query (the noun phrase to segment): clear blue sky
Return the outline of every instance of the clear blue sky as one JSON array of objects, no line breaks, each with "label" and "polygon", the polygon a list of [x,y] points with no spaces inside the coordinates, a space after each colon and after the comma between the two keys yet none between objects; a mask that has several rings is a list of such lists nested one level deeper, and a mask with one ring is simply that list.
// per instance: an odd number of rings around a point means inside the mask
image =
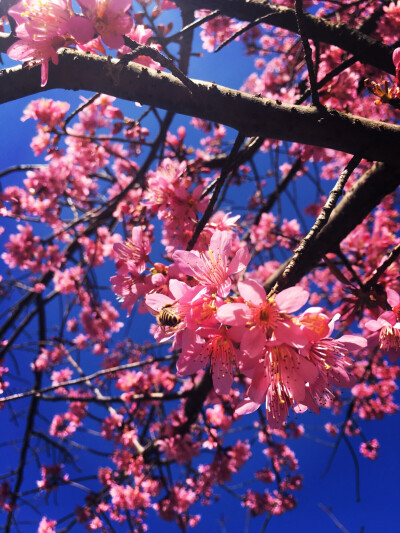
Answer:
[{"label": "clear blue sky", "polygon": [[[400,492],[398,479],[400,472],[400,428],[398,415],[387,417],[381,422],[364,423],[363,430],[367,438],[377,437],[381,447],[378,461],[372,462],[364,458],[357,452],[361,440],[356,438],[351,439],[358,458],[360,473],[361,501],[357,504],[355,492],[355,468],[353,460],[343,441],[340,446],[332,467],[327,475],[321,479],[331,453],[334,440],[327,436],[322,425],[333,418],[329,412],[322,412],[321,416],[309,414],[299,416],[299,421],[305,425],[307,438],[287,442],[293,447],[300,464],[300,471],[304,476],[304,488],[297,494],[299,502],[297,509],[282,516],[273,518],[266,530],[270,533],[336,533],[339,529],[318,504],[330,509],[349,533],[400,533]],[[3,105],[0,109],[0,171],[13,164],[36,162],[29,147],[29,141],[34,129],[34,121],[20,122],[23,109],[30,98]],[[240,45],[235,44],[214,55],[208,55],[205,60],[194,58],[190,74],[196,78],[214,81],[238,89],[253,66],[248,58],[242,58]],[[195,531],[200,533],[229,532],[244,532],[246,528],[245,514],[239,502],[220,490],[221,500],[217,506],[208,508],[195,507],[192,511],[202,513],[203,517]],[[0,413],[3,430],[0,442],[7,442],[10,438],[18,439],[20,431],[10,417],[10,411],[6,409]],[[56,498],[50,495],[48,508],[42,507],[44,514],[52,518],[63,515],[64,499],[61,492]],[[235,476],[233,485],[251,476],[251,468],[258,468],[265,462],[259,446],[254,446],[254,458],[246,468],[246,476]],[[7,472],[17,456],[18,445],[3,447],[1,472]],[[79,94],[50,91],[41,96],[70,101],[75,105],[79,102]],[[150,518],[150,532],[179,530],[173,523],[166,523]],[[71,488],[68,492],[68,510],[72,500],[81,503],[81,491]],[[15,405],[21,429],[23,426],[23,408],[28,403],[20,402]],[[248,531],[252,533],[260,530],[264,517],[250,523]],[[36,468],[31,478],[27,476],[24,488],[35,487],[35,481],[38,477]],[[12,176],[2,180],[2,185],[21,182],[21,176]],[[3,221],[8,233],[15,222]],[[21,366],[28,363],[31,355],[27,352],[26,359],[18,361]],[[195,134],[187,140],[195,145],[199,136]],[[6,240],[6,233],[0,239],[0,254]],[[35,519],[36,515],[28,510],[25,519]],[[20,529],[28,533],[35,530],[29,525]],[[71,478],[77,476],[72,467],[67,467]],[[132,104],[123,104],[127,108],[132,117]],[[44,496],[35,496],[35,502],[44,501]],[[195,49],[199,52],[201,45],[197,39]],[[32,326],[34,335],[37,327],[34,321]],[[265,486],[260,483],[257,488],[261,491]],[[334,420],[339,424],[344,415]],[[142,340],[140,332],[135,340]],[[146,330],[135,327],[136,332]],[[60,507],[55,509],[56,500]],[[250,418],[242,423],[250,423]],[[188,124],[186,117],[182,122]]]}]

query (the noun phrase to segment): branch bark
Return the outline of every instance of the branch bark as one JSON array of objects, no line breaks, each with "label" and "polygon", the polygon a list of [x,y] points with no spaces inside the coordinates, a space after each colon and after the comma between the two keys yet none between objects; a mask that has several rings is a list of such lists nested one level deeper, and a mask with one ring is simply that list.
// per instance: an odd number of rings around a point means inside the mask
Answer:
[{"label": "branch bark", "polygon": [[124,99],[162,108],[185,115],[193,116],[223,124],[241,132],[245,136],[256,136],[324,147],[359,155],[371,161],[399,162],[400,127],[331,110],[285,104],[245,93],[207,82],[192,80],[197,87],[195,91],[191,91],[173,75],[135,64],[123,65],[118,60],[85,54],[65,49],[59,55],[59,66],[50,65],[49,81],[45,88],[40,87],[40,68],[27,69],[21,66],[0,71],[0,103],[55,88],[100,92]]},{"label": "branch bark", "polygon": [[[309,39],[336,46],[349,53],[353,54],[358,60],[364,64],[370,65],[391,74],[395,73],[392,57],[392,48],[368,36],[362,32],[345,24],[333,23],[324,19],[306,13],[304,19],[304,29]],[[176,4],[180,7],[186,6],[195,9],[219,10],[222,15],[245,21],[252,21],[258,18],[268,16],[263,23],[285,29],[294,33],[299,33],[297,25],[295,10],[284,6],[278,6],[262,0],[176,0]]]},{"label": "branch bark", "polygon": [[[387,195],[395,191],[400,183],[400,167],[378,163],[372,166],[353,186],[346,194],[340,203],[333,211],[328,222],[316,237],[309,248],[308,253],[302,256],[296,263],[296,268],[289,272],[285,279],[280,282],[280,290],[293,285],[300,281],[302,277],[316,266],[326,253],[331,252],[335,253],[343,239],[358,225],[362,222],[365,218],[381,201]],[[284,264],[269,278],[265,287],[268,291],[280,278],[290,260]]]}]

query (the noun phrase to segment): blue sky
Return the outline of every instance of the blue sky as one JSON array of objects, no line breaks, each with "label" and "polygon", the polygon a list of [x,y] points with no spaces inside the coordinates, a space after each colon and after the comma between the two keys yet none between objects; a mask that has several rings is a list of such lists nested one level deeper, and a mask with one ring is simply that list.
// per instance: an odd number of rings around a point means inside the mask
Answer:
[{"label": "blue sky", "polygon": [[[381,447],[378,460],[373,462],[363,458],[357,451],[361,441],[358,437],[350,439],[357,454],[360,473],[361,501],[357,503],[355,491],[355,466],[351,455],[344,442],[341,442],[331,469],[326,476],[321,477],[327,465],[334,441],[323,431],[323,424],[333,418],[329,412],[323,411],[319,417],[313,414],[300,415],[297,419],[306,427],[306,437],[297,441],[289,440],[288,444],[293,447],[300,464],[300,471],[304,476],[304,488],[297,494],[299,503],[295,510],[280,517],[273,517],[266,530],[270,533],[286,533],[294,531],[298,533],[336,533],[340,529],[320,506],[330,510],[349,533],[400,533],[400,492],[398,480],[400,472],[400,455],[398,451],[400,440],[399,415],[388,416],[381,422],[363,422],[363,430],[367,438],[377,437]],[[0,170],[19,163],[37,162],[31,152],[29,142],[34,130],[34,121],[20,122],[22,111],[31,98],[3,105],[0,110],[0,144],[3,148],[0,154]],[[235,43],[217,54],[209,55],[204,51],[206,59],[193,58],[190,74],[195,78],[210,80],[238,89],[252,69],[252,59],[241,57],[241,46]],[[221,498],[219,504],[213,508],[195,507],[193,511],[202,513],[203,517],[195,531],[203,533],[226,532],[246,532],[245,514],[238,501],[220,490]],[[13,439],[18,439],[20,432],[14,422],[10,420],[10,411],[6,409],[1,412],[3,433],[0,443]],[[233,486],[244,478],[252,478],[252,469],[260,468],[264,460],[259,446],[254,446],[254,457],[246,469],[247,476],[240,475],[233,479]],[[60,91],[50,91],[40,96],[70,101],[74,106],[79,104],[79,94]],[[60,493],[57,503],[50,494],[49,505],[44,513],[53,518],[63,515],[63,499]],[[17,446],[4,446],[2,473],[6,472],[17,456],[18,450]],[[162,523],[150,515],[150,532],[163,531],[174,532],[179,530],[173,523]],[[69,510],[71,500],[81,501],[80,490],[71,488],[67,490]],[[260,517],[248,526],[248,533],[261,531],[264,517]],[[13,175],[2,180],[2,185],[20,182],[22,176]],[[34,487],[37,471],[28,477],[23,488]],[[197,133],[191,132],[187,144],[197,145],[199,137]],[[21,418],[28,402],[21,402],[15,407]],[[173,131],[182,123],[188,125],[189,118],[175,119]],[[35,520],[35,514],[27,508],[23,518]],[[123,105],[130,117],[135,111],[131,103]],[[149,338],[146,328],[137,328],[137,321],[132,328],[136,332],[145,330],[145,339]],[[20,365],[28,364],[31,354],[27,352],[25,359],[21,357]],[[3,221],[8,233],[15,222]],[[6,233],[0,239],[0,254],[6,240]],[[34,530],[30,524],[20,529],[28,533]],[[197,38],[194,51],[201,51],[201,44]],[[44,500],[44,496],[35,496],[35,503]],[[36,322],[32,322],[32,334],[36,332]],[[71,478],[75,476],[73,469],[67,468]],[[333,420],[338,423],[343,419],[343,415]],[[238,191],[232,194],[239,196],[233,199],[239,201],[240,195]],[[141,332],[134,340],[142,341]],[[263,164],[260,158],[259,163],[261,173]],[[264,489],[260,483],[257,490]],[[107,267],[104,275],[110,274]]]}]

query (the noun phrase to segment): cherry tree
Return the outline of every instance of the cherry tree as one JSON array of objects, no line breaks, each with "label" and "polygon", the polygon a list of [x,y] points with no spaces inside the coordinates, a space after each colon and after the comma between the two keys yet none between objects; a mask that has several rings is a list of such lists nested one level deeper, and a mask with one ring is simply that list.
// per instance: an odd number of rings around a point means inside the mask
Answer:
[{"label": "cherry tree", "polygon": [[[294,452],[306,434],[305,420],[317,425],[323,412],[325,439],[332,446],[331,463],[343,442],[354,461],[357,494],[359,462],[378,458],[379,438],[365,429],[368,422],[395,414],[400,349],[399,216],[396,190],[400,180],[399,142],[400,92],[399,3],[378,0],[338,1],[186,0],[2,0],[0,45],[5,67],[0,72],[0,100],[5,110],[10,101],[35,95],[18,119],[36,126],[30,143],[35,163],[6,160],[0,170],[2,229],[0,400],[5,427],[15,427],[16,439],[6,434],[1,445],[17,447],[1,479],[0,499],[5,531],[146,531],[150,524],[186,531],[203,523],[224,492],[264,531],[272,517],[292,511],[300,499],[304,473]],[[212,63],[217,54],[228,54],[223,74],[229,80],[245,65],[238,87],[215,84]],[[64,89],[65,100],[51,98],[47,91]],[[80,104],[71,106],[70,91],[80,91]],[[191,72],[201,68],[207,79],[197,80]]]}]

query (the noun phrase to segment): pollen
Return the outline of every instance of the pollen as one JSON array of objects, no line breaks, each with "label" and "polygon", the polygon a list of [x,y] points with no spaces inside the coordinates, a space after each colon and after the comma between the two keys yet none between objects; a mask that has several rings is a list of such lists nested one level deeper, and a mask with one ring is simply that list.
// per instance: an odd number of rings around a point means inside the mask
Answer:
[{"label": "pollen", "polygon": [[272,332],[276,327],[278,323],[279,319],[279,312],[277,306],[273,300],[267,301],[259,307],[255,309],[254,321],[255,325],[263,329],[269,336]]}]

